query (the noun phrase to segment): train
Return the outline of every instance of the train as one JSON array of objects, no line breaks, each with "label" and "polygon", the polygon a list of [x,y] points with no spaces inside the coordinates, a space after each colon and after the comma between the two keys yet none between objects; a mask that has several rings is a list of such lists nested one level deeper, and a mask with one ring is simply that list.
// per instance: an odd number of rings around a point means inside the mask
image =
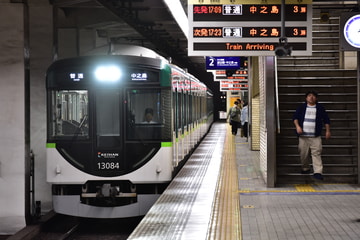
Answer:
[{"label": "train", "polygon": [[46,73],[47,109],[47,139],[46,144],[47,182],[51,184],[53,207],[54,211],[61,214],[87,218],[125,218],[145,215],[184,164],[189,156],[209,130],[213,121],[213,95],[206,85],[185,70],[174,65],[158,54],[144,47],[130,46],[119,52],[106,55],[91,55],[57,60],[50,65]]}]

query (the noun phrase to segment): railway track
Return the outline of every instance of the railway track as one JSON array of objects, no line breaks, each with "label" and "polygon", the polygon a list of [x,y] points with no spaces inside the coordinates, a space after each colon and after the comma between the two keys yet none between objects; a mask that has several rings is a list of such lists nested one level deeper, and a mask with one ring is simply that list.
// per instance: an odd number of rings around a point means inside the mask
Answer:
[{"label": "railway track", "polygon": [[73,239],[82,240],[93,240],[97,239],[110,240],[116,239],[117,240],[127,239],[127,238],[142,219],[140,217],[123,219],[88,219],[56,214],[52,214],[54,215],[34,225],[30,225],[9,238],[9,240],[69,240]]}]

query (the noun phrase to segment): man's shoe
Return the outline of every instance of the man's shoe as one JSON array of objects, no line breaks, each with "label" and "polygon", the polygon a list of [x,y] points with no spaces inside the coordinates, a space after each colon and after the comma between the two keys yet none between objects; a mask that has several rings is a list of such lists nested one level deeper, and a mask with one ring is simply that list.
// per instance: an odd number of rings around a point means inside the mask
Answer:
[{"label": "man's shoe", "polygon": [[311,170],[310,172],[310,168],[309,170],[303,170],[302,169],[301,174],[310,174]]},{"label": "man's shoe", "polygon": [[312,176],[316,179],[319,180],[323,180],[323,178],[322,174],[318,173],[316,173]]}]

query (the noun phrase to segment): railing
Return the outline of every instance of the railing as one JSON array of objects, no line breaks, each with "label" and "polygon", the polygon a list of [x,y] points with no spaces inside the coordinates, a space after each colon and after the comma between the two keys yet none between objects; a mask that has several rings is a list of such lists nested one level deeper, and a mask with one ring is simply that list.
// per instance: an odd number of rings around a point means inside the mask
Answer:
[{"label": "railing", "polygon": [[277,56],[275,56],[274,59],[275,78],[275,98],[276,116],[276,125],[277,133],[280,134],[280,127],[281,129],[280,122],[280,118],[279,101],[278,84],[278,79],[277,62]]}]

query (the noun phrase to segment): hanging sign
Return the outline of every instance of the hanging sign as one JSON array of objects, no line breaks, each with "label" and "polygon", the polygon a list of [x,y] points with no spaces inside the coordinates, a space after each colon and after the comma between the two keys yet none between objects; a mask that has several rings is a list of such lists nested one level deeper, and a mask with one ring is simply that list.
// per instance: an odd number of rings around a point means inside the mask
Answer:
[{"label": "hanging sign", "polygon": [[300,1],[291,2],[291,4],[287,1],[285,7],[286,12],[284,33],[282,33],[281,12],[281,1],[251,1],[223,0],[225,1],[188,0],[188,7],[189,28],[188,51],[188,56],[275,56],[275,49],[279,44],[279,39],[284,35],[287,39],[288,45],[292,47],[292,56],[312,55],[312,4],[306,4],[310,1]]}]

